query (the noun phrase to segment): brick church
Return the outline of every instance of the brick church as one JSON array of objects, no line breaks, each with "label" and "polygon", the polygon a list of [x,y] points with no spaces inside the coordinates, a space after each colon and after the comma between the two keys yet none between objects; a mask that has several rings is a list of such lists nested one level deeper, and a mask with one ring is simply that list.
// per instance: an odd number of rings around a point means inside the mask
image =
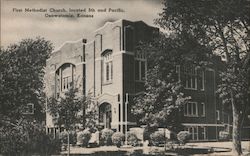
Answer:
[{"label": "brick church", "polygon": [[[134,127],[138,126],[130,113],[130,106],[134,96],[143,92],[147,68],[146,52],[142,53],[135,52],[134,47],[139,41],[147,41],[151,39],[159,33],[159,29],[148,25],[140,20],[135,22],[124,20],[120,20],[113,22],[108,22],[100,28],[95,31],[91,34],[92,37],[73,42],[65,42],[59,49],[54,51],[51,56],[47,61],[45,82],[46,84],[46,91],[47,97],[54,97],[58,98],[64,94],[74,84],[78,89],[80,95],[86,95],[90,92],[98,105],[99,119],[99,125],[105,128],[110,128],[116,131],[124,132],[127,119],[127,127]],[[224,110],[219,103],[215,96],[217,73],[216,69],[207,69],[201,70],[197,68],[184,68],[177,65],[176,69],[179,74],[180,79],[184,82],[185,92],[192,96],[192,101],[183,107],[183,125],[192,135],[192,140],[218,140],[218,135],[219,131],[224,130],[230,131],[231,127],[232,118],[231,114]],[[48,133],[55,133],[59,131],[54,125],[52,118],[48,112],[46,115],[46,128]]]}]

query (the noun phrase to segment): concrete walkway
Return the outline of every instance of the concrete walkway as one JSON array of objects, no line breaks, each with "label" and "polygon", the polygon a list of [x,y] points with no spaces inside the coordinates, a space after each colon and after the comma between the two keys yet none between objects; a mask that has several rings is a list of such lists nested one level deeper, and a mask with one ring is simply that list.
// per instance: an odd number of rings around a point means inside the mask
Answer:
[{"label": "concrete walkway", "polygon": [[[231,143],[233,142],[201,142],[199,143],[189,143],[186,145],[197,146],[207,147],[218,148],[225,148],[232,149],[233,144]],[[242,141],[242,145],[243,155],[248,155],[250,156],[250,141]],[[208,155],[213,156],[233,156],[233,154],[230,150],[230,152],[219,152],[219,151]]]},{"label": "concrete walkway", "polygon": [[[115,146],[103,146],[99,147],[91,148],[75,147],[71,147],[70,153],[73,154],[91,154],[96,152],[109,151],[125,151],[142,150],[142,149],[147,153],[153,150],[164,150],[163,147],[138,147],[122,148],[118,148]],[[233,153],[231,152],[232,146],[232,142],[201,142],[199,143],[190,143],[186,144],[189,146],[200,147],[210,147],[215,148],[215,151],[218,151],[210,154],[206,154],[206,155],[215,156],[233,156]],[[244,155],[249,155],[250,156],[250,141],[242,141],[242,147]],[[229,152],[221,152],[220,152],[220,148],[223,151],[225,151],[222,149],[228,149],[226,150]],[[67,151],[64,151],[60,154],[67,154]]]},{"label": "concrete walkway", "polygon": [[[110,151],[108,152],[119,151],[126,151],[130,152],[136,150],[142,150],[146,151],[146,153],[153,150],[158,150],[156,149],[160,150],[163,148],[161,147],[153,147],[149,146],[145,147],[123,147],[119,148],[115,146],[102,146],[100,147],[91,148],[79,147],[71,147],[70,149],[70,153],[73,154],[91,154],[97,152],[101,152],[106,151],[104,152]],[[60,152],[63,154],[67,154],[67,151],[62,151],[64,152]]]},{"label": "concrete walkway", "polygon": [[[83,154],[81,153],[87,154],[91,154],[96,152],[107,151],[120,151],[118,150],[120,149],[115,146],[103,146],[99,147],[92,148],[78,147],[71,147],[70,150],[70,154]],[[60,152],[63,154],[67,154],[67,151],[62,151],[64,152]]]}]

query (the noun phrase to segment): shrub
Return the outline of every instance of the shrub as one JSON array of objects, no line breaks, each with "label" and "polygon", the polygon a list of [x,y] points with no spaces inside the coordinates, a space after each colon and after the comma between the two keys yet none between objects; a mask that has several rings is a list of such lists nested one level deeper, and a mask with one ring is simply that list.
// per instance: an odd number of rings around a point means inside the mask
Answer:
[{"label": "shrub", "polygon": [[56,154],[60,153],[61,147],[61,143],[59,139],[53,139],[55,138],[51,135],[45,135],[47,134],[43,131],[34,131],[32,135],[28,136],[30,137],[30,139],[26,144],[26,153],[27,155],[31,154],[45,154],[47,155]]},{"label": "shrub", "polygon": [[[50,139],[48,140],[47,144],[44,144],[43,142],[43,146],[45,145],[47,147],[46,150],[48,152],[45,152],[49,155],[56,154],[60,153],[61,149],[61,143],[59,139],[48,138]],[[40,153],[43,154],[44,154],[44,150]]]},{"label": "shrub", "polygon": [[185,144],[190,140],[191,136],[191,134],[187,131],[180,131],[177,135],[177,139],[178,139],[180,143],[184,145]]},{"label": "shrub", "polygon": [[112,143],[112,136],[114,132],[110,129],[105,128],[105,130],[104,128],[101,132],[101,140],[102,144],[107,145],[111,145]]},{"label": "shrub", "polygon": [[46,134],[46,132],[36,125],[23,123],[25,124],[20,127],[10,127],[0,128],[0,154],[7,155],[34,155],[32,154],[49,155],[56,154],[60,153],[61,147],[61,143],[59,139],[54,139]]},{"label": "shrub", "polygon": [[139,140],[136,135],[135,133],[131,132],[129,132],[128,135],[127,140],[129,145],[133,146],[137,146],[139,144]]},{"label": "shrub", "polygon": [[158,129],[154,127],[146,127],[143,132],[143,140],[150,140],[150,135],[156,131]]},{"label": "shrub", "polygon": [[[77,138],[77,136],[75,131],[69,131],[69,143],[73,145],[75,145],[77,140],[76,136]],[[64,131],[59,134],[59,138],[63,144],[67,144],[68,142],[68,132],[66,131]]]},{"label": "shrub", "polygon": [[75,145],[77,141],[77,135],[75,131],[70,131],[69,134],[70,144]]},{"label": "shrub", "polygon": [[120,132],[115,132],[117,133],[113,133],[112,138],[112,143],[118,147],[119,147],[123,144],[121,143],[124,142],[125,138],[124,134]]},{"label": "shrub", "polygon": [[67,144],[68,142],[68,133],[65,131],[64,131],[59,134],[59,138],[63,144]]},{"label": "shrub", "polygon": [[230,134],[228,132],[224,131],[220,131],[219,134],[219,139],[223,141],[226,141],[230,139]]},{"label": "shrub", "polygon": [[156,146],[160,146],[159,145],[164,143],[165,142],[165,138],[164,131],[156,131],[150,135],[150,137],[152,145]]},{"label": "shrub", "polygon": [[143,140],[150,140],[150,134],[151,134],[148,130],[144,130],[143,135]]},{"label": "shrub", "polygon": [[28,134],[23,131],[20,130],[16,128],[0,128],[0,156],[1,154],[6,155],[21,155],[21,154],[25,149],[25,145],[27,144],[28,138]]},{"label": "shrub", "polygon": [[90,134],[89,130],[86,129],[86,130],[78,132],[77,135],[77,142],[81,145],[86,147],[88,144],[91,137],[91,132]]}]

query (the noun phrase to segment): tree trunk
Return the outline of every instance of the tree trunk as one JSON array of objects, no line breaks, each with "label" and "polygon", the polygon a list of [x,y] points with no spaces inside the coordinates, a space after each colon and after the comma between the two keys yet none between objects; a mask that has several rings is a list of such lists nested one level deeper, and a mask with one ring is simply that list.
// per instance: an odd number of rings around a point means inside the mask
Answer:
[{"label": "tree trunk", "polygon": [[233,119],[233,127],[232,138],[233,146],[232,150],[234,154],[234,155],[238,155],[238,156],[242,154],[241,141],[241,134],[240,117],[240,113],[235,103],[234,98],[232,92],[231,95],[232,103]]},{"label": "tree trunk", "polygon": [[67,137],[67,141],[68,151],[67,156],[70,156],[70,137],[69,130],[67,130],[67,135],[68,133]]}]

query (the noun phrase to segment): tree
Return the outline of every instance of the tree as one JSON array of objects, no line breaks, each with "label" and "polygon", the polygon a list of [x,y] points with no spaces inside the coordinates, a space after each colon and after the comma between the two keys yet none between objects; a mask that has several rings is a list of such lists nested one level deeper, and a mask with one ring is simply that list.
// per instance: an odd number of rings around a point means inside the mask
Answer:
[{"label": "tree", "polygon": [[54,124],[60,127],[64,127],[67,132],[68,142],[68,155],[70,155],[70,131],[75,129],[76,125],[79,124],[86,125],[84,124],[89,123],[85,121],[92,121],[91,115],[89,116],[90,120],[85,120],[87,119],[86,112],[91,103],[91,99],[90,96],[80,96],[82,95],[77,96],[78,90],[75,86],[75,88],[72,87],[59,98],[58,99],[54,97],[50,97],[47,104],[49,113],[51,114],[53,118]]},{"label": "tree", "polygon": [[[26,153],[28,154],[34,152],[42,152],[39,150],[43,149],[43,153],[46,153],[49,149],[54,150],[57,148],[51,149],[53,140],[50,140],[42,129],[41,121],[44,117],[44,111],[45,97],[43,92],[44,86],[43,84],[44,68],[46,64],[46,60],[50,55],[53,48],[51,42],[39,37],[35,39],[24,39],[20,42],[11,45],[5,49],[3,48],[0,49],[0,137],[0,153],[5,155],[20,155]],[[24,114],[28,103],[34,104],[34,113],[31,115]],[[37,144],[47,141],[44,147]],[[49,147],[46,145],[52,143]]]},{"label": "tree", "polygon": [[85,119],[85,127],[90,129],[89,130],[92,132],[95,132],[96,131],[98,127],[97,127],[99,116],[98,107],[98,103],[93,100],[92,99],[92,94],[89,92],[87,96],[85,108],[85,116],[84,121]]},{"label": "tree", "polygon": [[11,45],[6,49],[1,48],[0,53],[0,126],[15,126],[20,125],[20,123],[25,117],[24,113],[23,115],[24,110],[28,103],[34,104],[35,112],[33,117],[37,120],[41,120],[42,118],[44,101],[43,84],[44,69],[46,62],[46,60],[49,56],[53,48],[51,42],[44,39],[45,38],[38,37],[35,39],[24,39],[20,42]]},{"label": "tree", "polygon": [[229,103],[231,104],[233,113],[233,150],[235,154],[240,155],[242,154],[241,146],[240,142],[241,138],[240,133],[241,122],[247,109],[249,101],[247,99],[246,71],[243,66],[243,62],[244,58],[249,51],[249,39],[247,39],[247,33],[249,33],[249,23],[250,19],[249,6],[249,1],[245,0],[238,1],[232,0],[199,1],[191,0],[193,1],[177,0],[165,0],[163,10],[159,17],[155,22],[162,28],[176,34],[185,34],[192,35],[201,44],[212,50],[214,54],[217,54],[225,57],[225,62],[226,70],[222,71],[220,76],[222,80],[220,83],[218,92],[223,100],[223,104]]},{"label": "tree", "polygon": [[67,132],[68,151],[68,155],[70,155],[70,130],[74,130],[75,126],[79,123],[83,123],[84,120],[82,118],[84,117],[85,113],[85,104],[86,98],[84,97],[78,97],[76,96],[77,90],[77,88],[70,88],[69,90],[58,99],[54,97],[50,97],[47,104],[49,113],[51,114],[53,118],[54,124],[59,126],[60,128],[63,126]]},{"label": "tree", "polygon": [[76,124],[80,123],[84,125],[85,119],[84,120],[86,102],[87,102],[86,98],[85,96],[79,97],[76,96],[77,90],[72,88],[70,90],[65,93],[65,95],[64,95],[58,99],[54,98],[55,97],[50,97],[48,101],[48,110],[52,116],[53,118],[54,123],[60,127],[64,126],[64,127],[67,131],[70,130],[75,129],[73,128],[77,125]]},{"label": "tree", "polygon": [[205,66],[209,63],[209,59],[207,59],[206,54],[210,51],[203,46],[202,46],[191,36],[185,36],[185,37],[177,35],[175,36],[166,36],[165,34],[161,34],[150,43],[143,43],[137,47],[137,52],[146,51],[148,56],[148,69],[146,81],[145,86],[145,92],[135,98],[135,104],[132,111],[140,120],[140,122],[145,123],[150,127],[165,127],[175,132],[180,131],[182,127],[179,119],[181,108],[191,97],[184,95],[184,88],[181,81],[179,80],[177,71],[176,70],[176,65],[194,64],[199,65]]},{"label": "tree", "polygon": [[52,115],[54,123],[61,128],[63,125],[66,130],[73,130],[76,125],[77,124],[81,124],[86,127],[90,129],[95,129],[97,118],[98,120],[97,104],[93,102],[91,92],[90,94],[89,92],[87,96],[82,95],[78,95],[78,89],[76,88],[71,88],[63,95],[61,97],[57,99],[53,97],[50,97],[47,104],[49,113]]}]

